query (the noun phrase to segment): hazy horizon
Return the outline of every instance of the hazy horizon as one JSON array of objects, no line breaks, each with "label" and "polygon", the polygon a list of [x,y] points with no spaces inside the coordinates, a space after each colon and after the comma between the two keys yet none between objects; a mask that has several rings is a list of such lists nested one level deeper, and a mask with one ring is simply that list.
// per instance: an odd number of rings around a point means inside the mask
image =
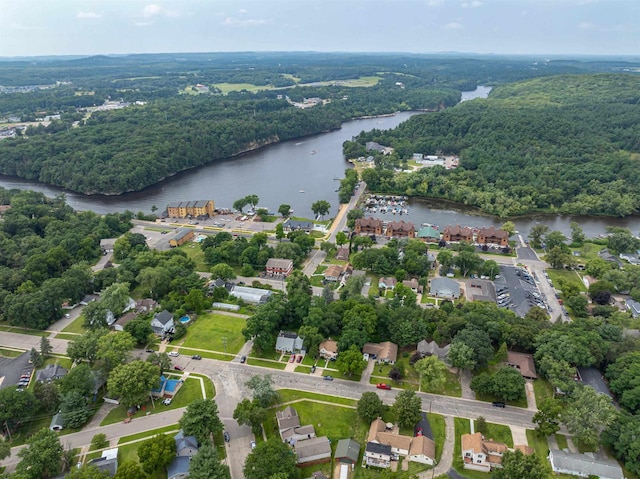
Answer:
[{"label": "hazy horizon", "polygon": [[293,0],[66,0],[60,3],[41,0],[0,0],[0,57],[123,55],[127,54],[237,52],[314,52],[451,54],[513,56],[640,56],[640,2],[632,0]]}]

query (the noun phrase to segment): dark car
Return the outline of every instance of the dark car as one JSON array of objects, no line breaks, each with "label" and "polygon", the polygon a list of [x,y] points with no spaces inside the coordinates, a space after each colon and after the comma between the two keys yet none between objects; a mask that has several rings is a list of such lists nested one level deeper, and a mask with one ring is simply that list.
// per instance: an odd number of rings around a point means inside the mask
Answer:
[{"label": "dark car", "polygon": [[152,349],[146,349],[145,353],[146,352],[149,353],[153,353],[156,352]]},{"label": "dark car", "polygon": [[314,373],[316,370],[316,366],[314,365],[311,367],[311,371],[309,372]]},{"label": "dark car", "polygon": [[176,370],[181,371],[185,369],[183,367],[179,365],[175,365],[174,368]]},{"label": "dark car", "polygon": [[192,359],[197,360],[201,360],[202,358],[202,356],[200,355],[194,355],[193,354]]},{"label": "dark car", "polygon": [[245,358],[247,357],[243,355],[240,360],[241,363],[245,363],[247,358]]},{"label": "dark car", "polygon": [[226,430],[224,433],[224,438],[225,442],[230,442],[230,436],[228,432]]},{"label": "dark car", "polygon": [[323,375],[323,380],[332,381],[333,379],[333,377],[329,375],[325,375],[324,377]]},{"label": "dark car", "polygon": [[495,401],[491,403],[493,407],[505,408],[506,406],[504,402]]}]

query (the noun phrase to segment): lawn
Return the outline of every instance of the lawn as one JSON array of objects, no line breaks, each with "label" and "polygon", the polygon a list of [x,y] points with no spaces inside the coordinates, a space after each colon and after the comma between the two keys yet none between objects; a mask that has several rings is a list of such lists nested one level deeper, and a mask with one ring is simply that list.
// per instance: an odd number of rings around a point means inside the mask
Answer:
[{"label": "lawn", "polygon": [[[196,399],[201,399],[202,395],[200,381],[193,379],[187,379],[169,406],[162,405],[160,400],[154,400],[154,405],[149,402],[144,406],[145,409],[140,411],[137,415],[152,414],[169,410],[181,408],[187,406]],[[121,405],[110,411],[100,425],[103,426],[124,421],[127,416],[127,406]],[[134,415],[133,420],[137,417]]]},{"label": "lawn", "polygon": [[[138,448],[142,442],[138,442],[118,447],[118,463],[122,464],[124,462],[128,461],[139,462],[139,459],[137,453]],[[147,479],[166,479],[167,475],[166,472],[162,470],[158,470],[152,474],[147,476]]]},{"label": "lawn", "polygon": [[203,358],[214,359],[224,361],[230,361],[235,358],[235,354],[226,354],[219,352],[203,351],[185,348],[182,347],[177,350],[180,354],[189,356],[198,355],[202,356]]},{"label": "lawn", "polygon": [[513,439],[511,431],[509,426],[486,422],[487,430],[484,436],[489,439],[506,444],[511,448],[513,448]]},{"label": "lawn", "polygon": [[337,396],[332,396],[315,393],[289,389],[279,389],[278,392],[280,395],[280,402],[285,403],[302,399],[318,400],[319,401],[331,402],[342,405],[356,407],[357,405],[357,401],[352,399],[344,398]]},{"label": "lawn", "polygon": [[429,392],[435,394],[450,396],[455,397],[461,397],[461,386],[460,381],[458,375],[447,370],[446,375],[446,381],[442,387],[427,391],[421,391],[424,392]]},{"label": "lawn", "polygon": [[44,337],[48,337],[50,334],[49,332],[38,330],[7,325],[0,325],[0,331],[11,332],[21,334]]},{"label": "lawn", "polygon": [[62,330],[63,332],[68,333],[72,333],[83,334],[86,330],[84,326],[85,318],[83,314],[82,314]]},{"label": "lawn", "polygon": [[[242,334],[242,330],[246,324],[246,319],[215,313],[209,313],[200,316],[188,326],[186,337],[177,344],[182,347],[192,348],[236,354],[244,344],[245,340]],[[226,340],[226,347],[224,343]]]},{"label": "lawn", "polygon": [[187,256],[195,262],[196,266],[196,271],[209,272],[211,265],[208,265],[205,261],[205,257],[204,253],[201,248],[199,243],[188,242],[177,248],[184,252]]},{"label": "lawn", "polygon": [[172,432],[176,432],[180,430],[180,426],[177,424],[169,425],[161,428],[150,430],[145,431],[135,434],[121,437],[118,442],[119,445],[129,442],[135,441],[156,435],[162,433]]},{"label": "lawn", "polygon": [[549,449],[547,439],[538,435],[534,430],[527,429],[526,431],[527,439],[529,444],[535,451],[536,455],[538,459],[543,465],[548,466],[547,456]]},{"label": "lawn", "polygon": [[456,417],[454,417],[454,433],[455,439],[453,459],[453,467],[459,472],[463,471],[463,463],[461,453],[461,435],[466,434],[470,434],[471,430],[470,425],[470,421],[467,419]]},{"label": "lawn", "polygon": [[263,367],[268,368],[284,370],[286,366],[286,363],[276,362],[278,361],[273,361],[258,359],[251,357],[247,358],[247,364],[255,366]]},{"label": "lawn", "polygon": [[568,449],[568,445],[567,441],[566,436],[565,436],[561,434],[555,434],[557,444],[558,444],[559,449],[564,450],[564,449]]},{"label": "lawn", "polygon": [[544,399],[549,398],[553,398],[553,388],[551,384],[547,380],[539,378],[533,382],[534,394],[535,394],[536,402],[539,405]]},{"label": "lawn", "polygon": [[442,454],[444,444],[446,440],[446,435],[445,431],[446,429],[444,416],[437,414],[433,413],[429,413],[427,416],[433,435],[433,439],[435,443],[436,447],[436,461],[439,462]]},{"label": "lawn", "polygon": [[550,268],[546,270],[556,289],[561,290],[561,282],[564,282],[568,284],[574,285],[578,290],[583,292],[587,290],[580,277],[575,271],[552,269]]},{"label": "lawn", "polygon": [[0,356],[11,358],[13,358],[17,357],[23,353],[24,351],[20,350],[16,350],[3,348],[0,348]]}]

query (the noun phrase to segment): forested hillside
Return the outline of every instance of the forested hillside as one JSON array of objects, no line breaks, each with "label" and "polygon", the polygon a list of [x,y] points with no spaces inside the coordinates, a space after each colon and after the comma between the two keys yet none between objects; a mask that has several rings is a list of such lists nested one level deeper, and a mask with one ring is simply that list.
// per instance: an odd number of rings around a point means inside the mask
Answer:
[{"label": "forested hillside", "polygon": [[470,101],[439,113],[416,116],[392,131],[363,133],[356,140],[357,145],[345,143],[345,151],[353,152],[370,140],[394,147],[399,161],[410,159],[413,152],[428,154],[455,154],[460,156],[460,168],[447,171],[440,167],[395,175],[381,163],[375,170],[364,171],[364,178],[372,191],[402,193],[413,196],[443,198],[478,207],[486,212],[503,217],[539,211],[589,215],[626,216],[640,211],[640,76],[620,74],[548,77],[497,87],[487,99]]}]

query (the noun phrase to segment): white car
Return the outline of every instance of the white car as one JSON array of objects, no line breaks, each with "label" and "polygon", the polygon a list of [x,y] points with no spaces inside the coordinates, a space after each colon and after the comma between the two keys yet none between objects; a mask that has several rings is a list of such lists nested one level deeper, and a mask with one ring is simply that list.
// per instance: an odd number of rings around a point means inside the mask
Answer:
[{"label": "white car", "polygon": [[168,353],[168,356],[173,357],[178,357],[179,355],[179,353],[175,351],[173,351]]},{"label": "white car", "polygon": [[162,401],[162,404],[167,406],[171,404],[172,398],[167,398]]},{"label": "white car", "polygon": [[256,443],[253,439],[252,441],[251,439],[250,444],[252,450],[255,449],[256,445]]}]

